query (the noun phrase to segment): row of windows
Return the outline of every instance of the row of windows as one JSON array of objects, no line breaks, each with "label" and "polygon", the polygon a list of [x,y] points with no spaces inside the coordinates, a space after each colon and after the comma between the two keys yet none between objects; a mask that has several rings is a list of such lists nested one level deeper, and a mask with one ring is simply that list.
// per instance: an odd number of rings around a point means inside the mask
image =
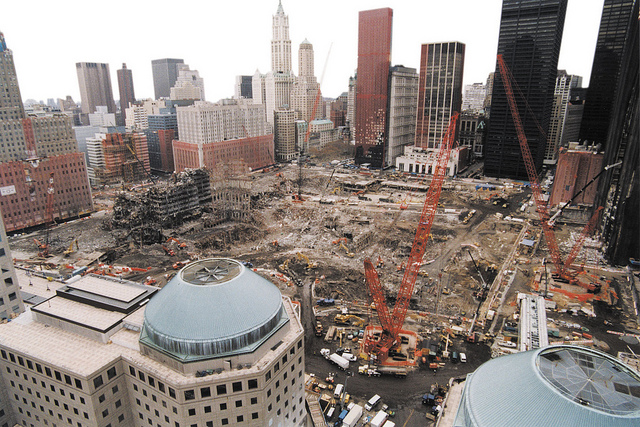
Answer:
[{"label": "row of windows", "polygon": [[[82,382],[78,379],[62,373],[49,367],[41,365],[42,364],[32,362],[31,360],[23,358],[21,355],[16,357],[13,353],[0,350],[0,355],[3,359],[8,360],[15,364],[16,363],[33,371],[34,370],[41,374],[44,374],[49,377],[65,383],[69,385],[75,385],[76,388],[82,390]],[[7,369],[10,373],[10,370],[7,366]],[[11,294],[9,296],[11,300]]]}]

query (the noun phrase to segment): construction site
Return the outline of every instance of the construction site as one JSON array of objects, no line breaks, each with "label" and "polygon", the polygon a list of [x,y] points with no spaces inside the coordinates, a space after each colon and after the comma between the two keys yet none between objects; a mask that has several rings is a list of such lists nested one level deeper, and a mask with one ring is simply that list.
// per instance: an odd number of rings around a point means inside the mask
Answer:
[{"label": "construction site", "polygon": [[636,272],[605,265],[595,227],[602,209],[564,216],[562,208],[551,213],[543,196],[550,188],[551,176],[538,177],[524,138],[520,140],[530,179],[528,183],[504,180],[446,176],[446,167],[454,142],[456,114],[439,149],[434,175],[407,174],[357,167],[350,159],[348,146],[245,174],[231,173],[241,169],[232,164],[213,173],[205,169],[187,170],[166,179],[101,187],[93,192],[95,212],[90,216],[57,225],[52,214],[46,228],[10,237],[10,246],[27,305],[31,297],[26,283],[33,274],[61,281],[79,274],[105,275],[162,287],[187,263],[211,257],[235,258],[280,287],[282,293],[300,304],[306,339],[307,409],[315,426],[344,420],[356,402],[362,407],[358,417],[373,422],[378,402],[404,426],[423,425],[455,413],[456,403],[447,404],[449,387],[492,357],[543,347],[552,343],[571,343],[594,347],[637,364],[640,333],[637,306]]}]

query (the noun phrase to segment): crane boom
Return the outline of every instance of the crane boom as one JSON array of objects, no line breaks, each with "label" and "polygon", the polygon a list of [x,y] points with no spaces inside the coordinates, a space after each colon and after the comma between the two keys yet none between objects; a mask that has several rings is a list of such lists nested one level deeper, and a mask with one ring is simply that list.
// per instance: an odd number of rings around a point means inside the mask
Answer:
[{"label": "crane boom", "polygon": [[565,273],[565,267],[562,261],[555,234],[549,223],[550,216],[548,210],[547,202],[543,198],[543,196],[534,162],[528,144],[527,139],[516,103],[512,87],[512,77],[501,54],[497,58],[503,85],[507,96],[508,102],[517,134],[525,166],[533,193],[536,206],[536,210],[539,216],[548,248],[555,266],[559,275]]},{"label": "crane boom", "polygon": [[574,245],[571,252],[566,260],[564,265],[566,269],[569,269],[575,260],[581,249],[585,239],[592,233],[596,225],[599,218],[600,213],[603,209],[603,206],[598,207],[593,215],[582,231],[580,236]]},{"label": "crane boom", "polygon": [[433,177],[426,197],[409,258],[393,311],[390,315],[386,304],[384,292],[380,285],[378,275],[370,259],[365,259],[364,264],[366,281],[375,303],[379,319],[383,330],[379,340],[374,343],[365,344],[365,349],[377,354],[379,359],[385,359],[389,350],[397,341],[398,335],[404,322],[415,283],[422,260],[435,215],[444,180],[446,176],[447,165],[454,142],[456,126],[459,114],[453,113],[447,131],[443,138],[438,153]]}]

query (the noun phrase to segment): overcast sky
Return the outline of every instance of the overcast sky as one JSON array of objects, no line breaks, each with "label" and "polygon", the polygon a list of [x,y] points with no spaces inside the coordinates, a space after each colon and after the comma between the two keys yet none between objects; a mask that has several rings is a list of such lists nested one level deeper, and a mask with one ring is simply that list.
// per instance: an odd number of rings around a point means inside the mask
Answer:
[{"label": "overcast sky", "polygon": [[[270,70],[270,49],[272,17],[277,11],[278,0],[185,0],[181,1],[115,0],[97,2],[89,0],[3,0],[0,17],[0,31],[4,33],[7,45],[13,51],[23,100],[71,97],[80,102],[75,62],[106,62],[110,67],[115,100],[119,98],[116,75],[123,62],[132,70],[136,99],[154,97],[150,60],[169,57],[183,59],[204,78],[206,97],[210,102],[233,96],[235,75],[253,75],[258,68],[263,74]],[[326,61],[326,71],[322,84],[323,96],[336,97],[347,90],[349,76],[353,75],[357,64],[358,11],[392,6],[393,13],[392,64],[419,68],[421,43],[459,41],[466,44],[464,83],[484,82],[489,72],[494,71],[502,0],[327,0],[319,1],[283,0],[283,8],[289,19],[294,71],[298,75],[298,47],[306,37],[314,47],[316,76],[321,79]],[[598,29],[604,0],[569,0],[558,68],[584,77],[584,86],[588,86]]]}]

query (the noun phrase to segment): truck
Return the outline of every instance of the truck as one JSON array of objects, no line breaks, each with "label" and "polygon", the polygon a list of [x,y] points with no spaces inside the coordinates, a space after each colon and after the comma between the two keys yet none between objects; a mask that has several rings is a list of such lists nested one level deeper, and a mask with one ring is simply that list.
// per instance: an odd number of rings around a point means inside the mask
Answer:
[{"label": "truck", "polygon": [[344,387],[343,384],[337,384],[334,391],[334,398],[338,399],[340,398]]},{"label": "truck", "polygon": [[373,427],[381,427],[386,421],[388,417],[387,413],[381,410],[376,414],[370,422],[370,426]]},{"label": "truck", "polygon": [[315,336],[320,337],[323,335],[323,331],[324,331],[322,323],[319,321],[317,321],[316,324],[315,332]]},{"label": "truck", "polygon": [[402,367],[394,366],[379,366],[375,369],[382,374],[388,374],[393,375],[399,378],[406,378],[408,372],[406,368]]},{"label": "truck", "polygon": [[336,353],[331,353],[328,359],[328,360],[337,365],[340,369],[345,370],[349,368],[349,361],[344,358]]},{"label": "truck", "polygon": [[355,427],[355,426],[362,416],[363,412],[363,407],[359,405],[355,405],[349,412],[343,421],[343,427]]},{"label": "truck", "polygon": [[380,402],[381,398],[377,393],[376,395],[369,399],[369,400],[365,406],[364,408],[368,411],[370,411]]}]

